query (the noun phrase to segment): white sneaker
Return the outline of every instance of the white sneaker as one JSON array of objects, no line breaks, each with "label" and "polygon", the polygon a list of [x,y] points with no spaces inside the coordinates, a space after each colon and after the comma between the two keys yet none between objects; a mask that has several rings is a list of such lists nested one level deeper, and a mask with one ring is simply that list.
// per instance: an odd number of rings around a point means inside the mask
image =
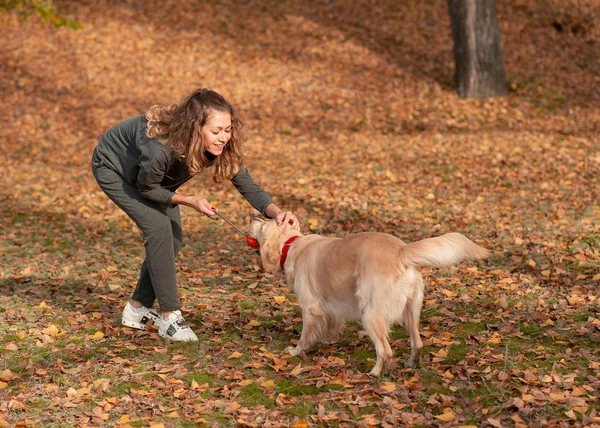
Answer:
[{"label": "white sneaker", "polygon": [[152,309],[144,307],[139,311],[134,310],[134,308],[128,302],[123,311],[122,318],[122,324],[128,327],[143,330],[147,330],[146,324],[150,321],[156,322],[160,315]]},{"label": "white sneaker", "polygon": [[155,323],[158,327],[158,335],[164,338],[175,341],[197,341],[198,338],[183,318],[180,310],[172,312],[167,318],[160,317]]}]

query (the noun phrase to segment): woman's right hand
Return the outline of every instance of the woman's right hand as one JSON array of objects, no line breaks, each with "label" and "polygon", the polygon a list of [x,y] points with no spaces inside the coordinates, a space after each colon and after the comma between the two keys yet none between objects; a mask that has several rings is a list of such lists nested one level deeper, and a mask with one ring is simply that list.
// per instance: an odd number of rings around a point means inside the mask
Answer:
[{"label": "woman's right hand", "polygon": [[210,217],[214,215],[218,208],[212,206],[206,199],[199,196],[191,196],[190,199],[190,206],[202,214],[204,214]]},{"label": "woman's right hand", "polygon": [[204,198],[200,196],[188,196],[177,194],[175,194],[172,199],[172,204],[180,204],[188,206],[193,208],[200,213],[206,215],[210,217],[213,216],[218,209],[214,207]]}]

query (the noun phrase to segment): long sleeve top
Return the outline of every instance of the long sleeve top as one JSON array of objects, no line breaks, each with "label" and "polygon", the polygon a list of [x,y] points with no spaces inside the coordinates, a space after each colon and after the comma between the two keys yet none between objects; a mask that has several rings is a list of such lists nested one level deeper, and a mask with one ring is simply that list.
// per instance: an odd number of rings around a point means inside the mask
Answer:
[{"label": "long sleeve top", "polygon": [[[147,119],[143,114],[124,121],[110,128],[102,135],[96,148],[96,154],[106,166],[118,173],[127,183],[136,186],[143,197],[162,204],[171,204],[175,191],[192,177],[185,162],[177,156],[170,147],[162,143],[157,139],[150,138],[146,135],[147,127]],[[266,207],[273,202],[269,194],[260,188],[250,175],[247,169],[241,164],[238,174],[231,179],[232,183],[240,193],[252,206],[263,214]]]}]

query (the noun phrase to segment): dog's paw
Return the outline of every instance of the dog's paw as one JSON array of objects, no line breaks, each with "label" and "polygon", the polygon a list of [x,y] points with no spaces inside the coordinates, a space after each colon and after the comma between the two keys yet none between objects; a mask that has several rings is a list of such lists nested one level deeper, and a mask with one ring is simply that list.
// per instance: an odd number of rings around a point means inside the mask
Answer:
[{"label": "dog's paw", "polygon": [[287,347],[286,347],[284,352],[288,353],[293,356],[302,356],[300,355],[304,353],[302,351],[298,351],[297,347],[289,346]]},{"label": "dog's paw", "polygon": [[374,377],[380,377],[382,372],[382,368],[380,367],[375,366],[369,373],[369,376]]},{"label": "dog's paw", "polygon": [[415,360],[409,359],[404,363],[404,367],[406,368],[410,368],[412,369],[417,368],[419,367],[419,363],[414,361]]}]

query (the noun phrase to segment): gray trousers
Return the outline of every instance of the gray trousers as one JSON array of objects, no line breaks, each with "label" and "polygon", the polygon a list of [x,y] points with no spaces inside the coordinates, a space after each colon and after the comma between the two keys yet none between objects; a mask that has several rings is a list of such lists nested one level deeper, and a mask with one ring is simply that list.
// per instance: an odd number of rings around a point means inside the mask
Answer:
[{"label": "gray trousers", "polygon": [[143,198],[136,187],[128,183],[118,174],[106,166],[95,153],[92,159],[92,171],[99,186],[109,198],[133,220],[142,232],[145,246],[145,259],[142,265],[137,285],[131,298],[149,308],[153,307],[155,300],[158,300],[161,311],[172,311],[180,308],[176,280],[176,270],[175,259],[181,246],[182,238],[181,216],[178,206],[160,204]]}]

